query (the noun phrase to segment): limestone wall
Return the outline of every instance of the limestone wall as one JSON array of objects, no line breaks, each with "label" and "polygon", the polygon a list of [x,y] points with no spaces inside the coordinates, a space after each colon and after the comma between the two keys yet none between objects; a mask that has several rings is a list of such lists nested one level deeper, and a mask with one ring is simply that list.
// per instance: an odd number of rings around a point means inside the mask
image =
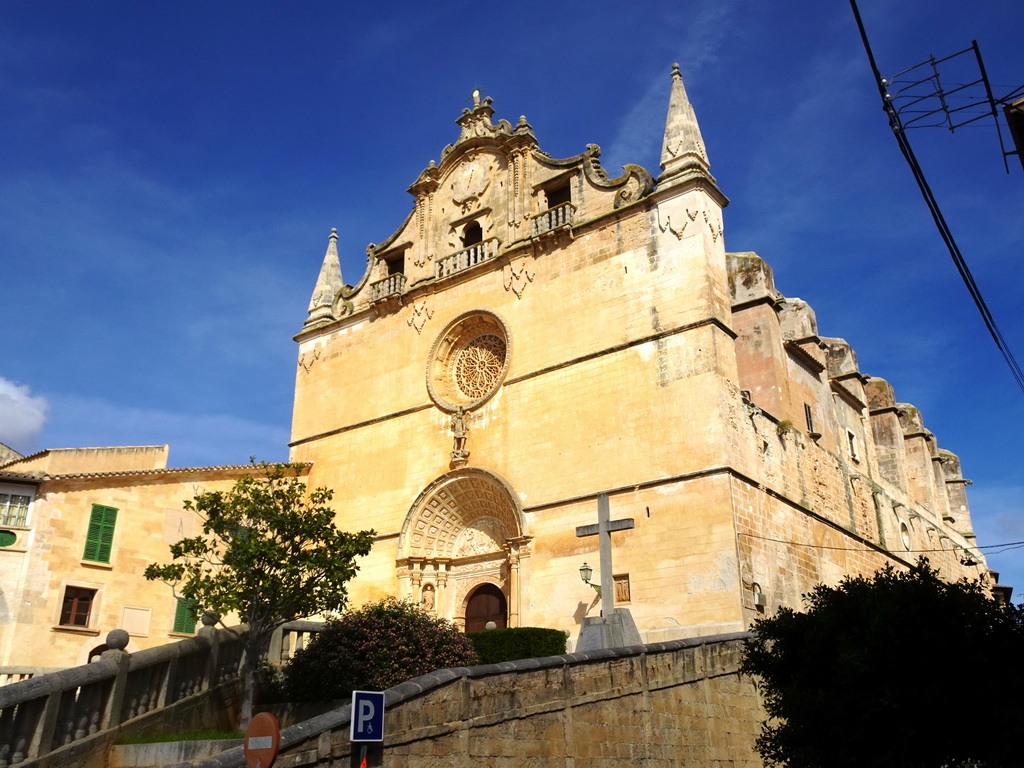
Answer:
[{"label": "limestone wall", "polygon": [[[1,587],[6,598],[6,611],[0,606],[0,667],[35,667],[37,672],[85,664],[109,630],[122,628],[130,633],[129,651],[150,648],[184,636],[173,631],[177,601],[169,585],[145,580],[142,573],[151,562],[170,562],[169,545],[202,530],[196,515],[183,509],[183,502],[202,491],[227,490],[251,468],[233,467],[150,471],[52,477],[42,482],[33,501],[22,547],[0,552],[0,574],[8,578]],[[93,504],[116,508],[117,514],[109,557],[107,562],[85,559],[84,552]],[[68,588],[90,590],[93,594],[85,626],[62,623],[62,609]]]},{"label": "limestone wall", "polygon": [[[738,674],[743,635],[738,634],[436,672],[387,690],[383,753],[371,754],[370,765],[401,765],[407,768],[426,768],[439,765],[471,767],[546,766],[722,766],[754,768],[762,764],[753,747],[764,714],[752,681]],[[283,730],[282,749],[276,765],[291,768],[308,765],[349,766],[349,706]],[[202,768],[242,768],[244,759],[239,748],[198,764]]]}]

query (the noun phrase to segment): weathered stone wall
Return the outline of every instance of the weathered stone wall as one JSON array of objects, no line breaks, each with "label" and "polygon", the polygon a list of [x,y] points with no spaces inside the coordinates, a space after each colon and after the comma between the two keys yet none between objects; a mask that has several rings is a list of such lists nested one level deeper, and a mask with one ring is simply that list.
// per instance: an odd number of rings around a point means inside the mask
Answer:
[{"label": "weathered stone wall", "polygon": [[[384,754],[370,764],[425,768],[439,765],[472,767],[551,766],[719,766],[756,768],[762,764],[753,747],[764,713],[752,681],[738,674],[743,635],[738,634],[443,671],[421,677],[386,691]],[[275,764],[279,768],[297,768],[304,765],[347,766],[350,759],[349,706],[282,731],[282,753]],[[240,768],[245,763],[239,748],[198,764],[202,768]]]},{"label": "weathered stone wall", "polygon": [[[149,563],[170,561],[170,544],[201,532],[196,515],[183,509],[183,502],[202,491],[226,491],[252,468],[240,467],[132,471],[48,477],[40,483],[31,510],[23,549],[3,552],[0,570],[10,615],[0,628],[0,667],[35,667],[45,671],[84,664],[109,630],[122,628],[130,633],[129,652],[150,648],[187,636],[172,631],[177,601],[167,583],[144,580],[143,572]],[[109,563],[82,559],[94,503],[118,509]],[[66,588],[95,589],[87,626],[65,626],[59,621]]]}]

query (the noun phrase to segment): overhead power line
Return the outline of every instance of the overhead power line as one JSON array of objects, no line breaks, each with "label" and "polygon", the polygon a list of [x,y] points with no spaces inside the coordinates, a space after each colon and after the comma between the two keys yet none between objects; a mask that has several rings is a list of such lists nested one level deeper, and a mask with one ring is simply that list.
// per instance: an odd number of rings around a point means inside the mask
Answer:
[{"label": "overhead power line", "polygon": [[[877,86],[893,132],[902,153],[913,174],[938,230],[968,291],[997,347],[1005,360],[1018,387],[1024,392],[1024,374],[990,311],[943,215],[936,199],[917,160],[906,134],[906,128],[893,102],[897,99],[889,91],[890,82],[882,77],[878,68],[855,0],[850,0],[852,8]],[[958,126],[951,121],[949,108],[945,106],[929,111],[913,119],[935,116],[939,112],[943,112],[951,130]],[[911,81],[911,86],[933,80],[930,76],[917,81]],[[928,97],[922,96],[914,99],[908,106],[912,106]],[[988,112],[971,118],[967,122],[986,116]],[[987,79],[982,68],[983,79],[987,87]],[[993,101],[989,91],[989,104]],[[976,42],[972,48],[977,52]],[[942,96],[941,87],[938,92]]]},{"label": "overhead power line", "polygon": [[[975,550],[981,551],[988,550],[998,550],[988,554],[1000,554],[1007,551],[1024,547],[1024,541],[1018,541],[982,546],[972,545],[968,548],[957,545],[951,547],[911,550],[907,550],[904,554],[922,554],[939,552],[952,553]],[[835,551],[849,551],[862,552],[877,551],[868,547],[846,547],[815,544],[775,538],[740,531],[739,535],[771,542],[811,549]]]}]

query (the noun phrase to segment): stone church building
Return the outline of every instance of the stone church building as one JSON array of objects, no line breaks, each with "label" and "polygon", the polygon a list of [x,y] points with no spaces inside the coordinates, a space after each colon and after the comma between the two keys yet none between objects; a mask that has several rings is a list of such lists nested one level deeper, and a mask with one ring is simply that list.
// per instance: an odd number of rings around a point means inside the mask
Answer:
[{"label": "stone church building", "polygon": [[721,211],[729,202],[716,184],[695,114],[676,66],[671,79],[659,175],[632,164],[610,179],[595,144],[564,160],[544,153],[527,119],[495,121],[491,100],[477,95],[457,120],[459,135],[413,182],[410,214],[381,244],[369,246],[366,272],[353,284],[344,283],[333,233],[300,334],[291,447],[292,461],[311,462],[310,485],[331,487],[342,528],[374,528],[378,538],[351,590],[353,604],[397,594],[471,629],[486,623],[561,628],[575,637],[583,619],[599,611],[599,598],[579,574],[584,561],[597,566],[597,538],[576,536],[576,527],[596,522],[597,496],[607,493],[612,520],[632,518],[634,526],[612,534],[615,604],[629,609],[645,642],[739,630],[763,612],[799,603],[800,595],[818,582],[835,583],[845,574],[870,574],[888,562],[904,568],[925,553],[946,577],[994,580],[975,544],[958,458],[940,448],[915,407],[899,402],[886,380],[862,373],[846,341],[820,336],[812,307],[775,289],[771,268],[755,254],[726,252]]},{"label": "stone church building", "polygon": [[[815,584],[873,572],[888,562],[904,568],[925,553],[947,578],[980,578],[1006,598],[975,544],[959,461],[938,445],[913,406],[898,402],[886,380],[863,374],[848,343],[819,335],[812,308],[777,291],[770,268],[753,253],[726,253],[721,212],[727,201],[711,174],[708,155],[678,69],[673,69],[659,176],[633,164],[609,179],[595,144],[573,158],[546,155],[526,120],[494,122],[491,101],[478,95],[458,119],[459,136],[408,188],[414,201],[408,216],[386,240],[369,248],[366,271],[353,286],[344,282],[332,233],[299,342],[291,452],[310,485],[331,487],[342,527],[376,530],[377,540],[350,592],[353,604],[397,594],[469,629],[494,624],[565,629],[575,642],[584,619],[597,617],[602,602],[580,575],[585,562],[610,584],[616,608],[628,608],[643,640],[654,641],[744,629],[757,616],[791,604]],[[110,629],[125,628],[134,651],[193,635],[195,614],[164,585],[143,580],[145,565],[169,557],[168,544],[197,531],[200,523],[182,504],[201,490],[226,490],[252,466],[167,468],[168,446],[57,449],[24,456],[0,445],[0,683],[84,662],[101,652]],[[612,567],[602,575],[596,536],[578,537],[576,528],[597,522],[598,497],[608,497],[611,520],[633,524],[612,534]]]}]

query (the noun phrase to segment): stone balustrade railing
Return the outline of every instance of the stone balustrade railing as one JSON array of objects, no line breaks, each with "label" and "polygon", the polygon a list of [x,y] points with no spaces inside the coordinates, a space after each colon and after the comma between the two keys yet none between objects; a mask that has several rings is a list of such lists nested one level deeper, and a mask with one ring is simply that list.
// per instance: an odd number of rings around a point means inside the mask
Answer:
[{"label": "stone balustrade railing", "polygon": [[564,203],[539,213],[532,219],[532,235],[537,236],[561,227],[570,226],[572,223],[576,208],[572,203]]},{"label": "stone balustrade railing", "polygon": [[405,292],[406,279],[405,275],[398,273],[389,275],[383,279],[370,284],[369,289],[369,299],[371,303],[384,300],[393,297],[401,296]]},{"label": "stone balustrade railing", "polygon": [[196,637],[130,654],[124,651],[129,639],[126,631],[119,629],[108,633],[106,643],[109,648],[98,660],[86,665],[38,676],[0,688],[0,768],[39,758],[57,750],[238,677],[242,646],[239,631],[204,626]]},{"label": "stone balustrade railing", "polygon": [[300,620],[286,623],[276,631],[272,639],[267,658],[272,662],[281,666],[288,663],[293,657],[296,652],[306,647],[314,637],[326,627],[324,622],[304,621]]},{"label": "stone balustrade railing", "polygon": [[0,669],[0,687],[10,684],[30,679],[36,675],[55,670],[32,667],[4,667]]},{"label": "stone balustrade railing", "polygon": [[435,275],[437,279],[445,278],[484,262],[496,258],[499,252],[501,241],[497,238],[489,238],[438,260],[435,266]]}]

